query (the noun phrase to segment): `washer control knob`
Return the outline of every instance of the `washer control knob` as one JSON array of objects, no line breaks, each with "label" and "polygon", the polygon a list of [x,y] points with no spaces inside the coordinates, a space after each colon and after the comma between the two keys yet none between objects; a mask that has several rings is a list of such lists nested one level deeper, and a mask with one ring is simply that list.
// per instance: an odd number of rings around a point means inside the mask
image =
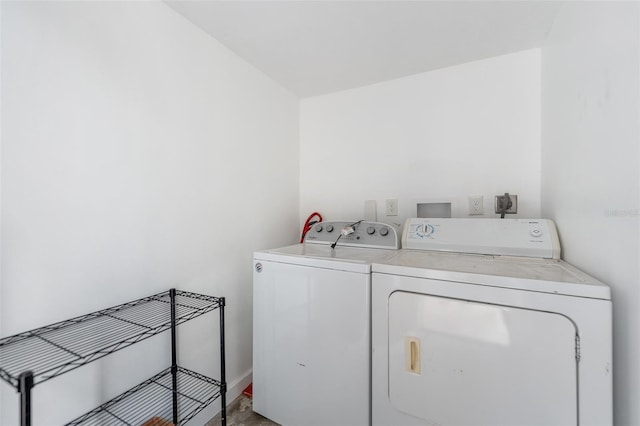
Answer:
[{"label": "washer control knob", "polygon": [[335,229],[334,228],[332,225],[328,225],[327,224],[326,231],[330,233],[331,232]]},{"label": "washer control knob", "polygon": [[385,227],[384,227],[380,229],[380,234],[383,236],[387,236],[389,233],[389,229]]},{"label": "washer control knob", "polygon": [[540,237],[542,234],[542,230],[538,228],[535,228],[530,231],[531,236],[536,237]]},{"label": "washer control knob", "polygon": [[314,229],[317,232],[322,232],[323,228],[322,225],[316,225]]},{"label": "washer control knob", "polygon": [[371,226],[370,225],[367,229],[367,233],[370,235],[373,235],[375,232],[375,227]]}]

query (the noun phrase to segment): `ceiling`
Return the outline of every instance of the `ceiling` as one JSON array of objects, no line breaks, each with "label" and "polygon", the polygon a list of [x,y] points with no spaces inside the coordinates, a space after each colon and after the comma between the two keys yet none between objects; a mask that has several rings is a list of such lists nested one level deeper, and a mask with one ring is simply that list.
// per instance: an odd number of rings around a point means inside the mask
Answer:
[{"label": "ceiling", "polygon": [[480,59],[541,46],[561,5],[559,1],[519,1],[513,0],[491,1],[304,1],[264,1],[166,0],[168,5],[244,59],[299,96],[306,97],[343,90]]}]

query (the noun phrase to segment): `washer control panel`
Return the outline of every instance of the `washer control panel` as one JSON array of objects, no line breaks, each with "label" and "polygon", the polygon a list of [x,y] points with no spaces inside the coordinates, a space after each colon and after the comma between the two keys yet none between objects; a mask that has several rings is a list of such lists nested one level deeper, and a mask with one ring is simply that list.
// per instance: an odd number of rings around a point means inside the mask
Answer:
[{"label": "washer control panel", "polygon": [[392,249],[400,249],[400,238],[398,233],[394,227],[384,223],[364,221],[325,221],[313,225],[312,229],[307,232],[304,242],[307,243],[330,245],[337,241],[337,246],[345,246],[371,248]]},{"label": "washer control panel", "polygon": [[402,240],[403,247],[407,249],[430,250],[480,254],[516,256],[560,259],[560,245],[555,225],[551,220],[539,219],[478,219],[456,218],[443,219],[431,218],[414,218],[406,220]]}]

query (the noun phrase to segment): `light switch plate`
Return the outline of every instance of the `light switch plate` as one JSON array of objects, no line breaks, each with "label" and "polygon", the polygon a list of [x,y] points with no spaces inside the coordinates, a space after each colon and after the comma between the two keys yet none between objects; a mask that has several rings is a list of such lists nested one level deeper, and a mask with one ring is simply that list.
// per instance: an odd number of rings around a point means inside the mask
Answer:
[{"label": "light switch plate", "polygon": [[398,200],[396,199],[387,199],[386,202],[386,215],[389,216],[397,216],[398,214]]}]

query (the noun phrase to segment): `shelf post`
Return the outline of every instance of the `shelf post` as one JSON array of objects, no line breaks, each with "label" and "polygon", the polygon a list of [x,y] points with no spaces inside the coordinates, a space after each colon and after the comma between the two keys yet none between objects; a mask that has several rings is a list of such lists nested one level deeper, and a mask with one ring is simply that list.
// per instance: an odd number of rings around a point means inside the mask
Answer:
[{"label": "shelf post", "polygon": [[21,426],[31,426],[31,390],[33,387],[33,371],[27,371],[19,374],[19,384],[18,391],[20,394],[20,422]]},{"label": "shelf post", "polygon": [[177,369],[176,336],[176,289],[174,288],[169,290],[171,304],[171,356],[172,392],[173,425],[178,425],[178,410],[177,397],[178,393],[177,384]]},{"label": "shelf post", "polygon": [[226,426],[226,395],[227,387],[225,373],[225,336],[224,317],[225,297],[221,297],[219,303],[219,312],[220,318],[219,322],[220,326],[219,338],[220,346],[220,364],[221,372],[220,376],[221,386],[221,422],[222,426]]}]

